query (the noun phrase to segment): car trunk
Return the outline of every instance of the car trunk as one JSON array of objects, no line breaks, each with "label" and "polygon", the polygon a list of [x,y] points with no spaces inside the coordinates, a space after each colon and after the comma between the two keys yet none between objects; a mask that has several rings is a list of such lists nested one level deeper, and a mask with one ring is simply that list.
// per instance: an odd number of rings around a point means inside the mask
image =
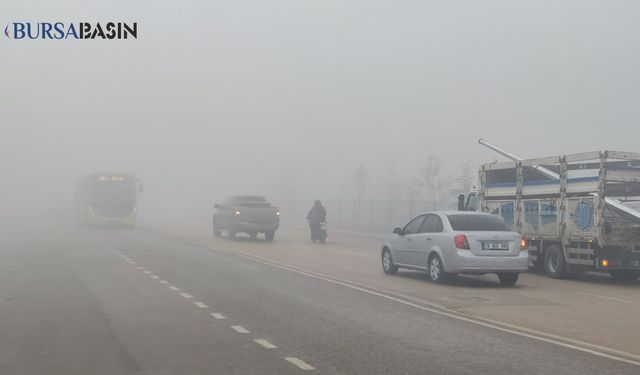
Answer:
[{"label": "car trunk", "polygon": [[473,254],[479,256],[515,256],[519,255],[520,249],[520,242],[522,238],[519,234],[512,232],[486,231],[472,231],[470,232],[465,232],[470,249]]}]

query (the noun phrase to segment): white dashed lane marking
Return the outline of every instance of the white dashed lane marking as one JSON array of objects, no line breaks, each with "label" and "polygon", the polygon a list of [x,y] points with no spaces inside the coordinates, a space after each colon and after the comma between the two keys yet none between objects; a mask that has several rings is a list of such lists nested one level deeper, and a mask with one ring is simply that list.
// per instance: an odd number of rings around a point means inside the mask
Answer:
[{"label": "white dashed lane marking", "polygon": [[267,349],[273,349],[277,348],[277,347],[268,341],[263,339],[256,339],[253,341]]},{"label": "white dashed lane marking", "polygon": [[[285,357],[284,359],[303,370],[315,370],[315,368],[297,357]],[[159,276],[155,275],[150,271],[139,265],[136,269],[140,270],[162,284],[168,284],[168,281],[159,278]],[[265,339],[253,339],[254,342],[266,349],[275,349],[278,347]],[[243,334],[251,333],[242,326],[234,325],[230,327],[237,332]],[[135,265],[136,263],[134,260],[121,253],[116,251],[117,254],[124,260],[130,264]],[[209,308],[206,304],[200,301],[194,301],[194,305],[201,309],[205,309]],[[209,313],[212,317],[219,320],[226,319],[226,317],[220,313]],[[181,296],[186,299],[194,298],[193,295],[186,293],[180,293]],[[168,288],[173,291],[178,291],[181,289],[173,285],[169,285]],[[1,243],[0,247],[2,247]]]},{"label": "white dashed lane marking", "polygon": [[285,360],[295,365],[301,369],[304,370],[314,370],[315,368],[298,358],[294,357],[286,357]]},{"label": "white dashed lane marking", "polygon": [[243,327],[241,326],[232,326],[230,327],[236,331],[236,332],[241,333],[248,333],[250,332]]}]

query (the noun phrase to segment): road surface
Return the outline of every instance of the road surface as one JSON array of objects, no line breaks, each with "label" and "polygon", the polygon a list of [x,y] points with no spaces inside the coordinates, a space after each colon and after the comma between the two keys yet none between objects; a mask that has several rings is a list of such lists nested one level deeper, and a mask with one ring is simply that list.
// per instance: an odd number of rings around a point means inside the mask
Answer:
[{"label": "road surface", "polygon": [[304,232],[283,229],[274,241],[212,239],[207,225],[161,226],[143,225],[136,230],[76,227],[62,218],[50,218],[45,222],[27,227],[15,221],[2,224],[0,235],[0,374],[409,374],[638,374],[640,370],[639,319],[640,305],[639,284],[616,285],[600,275],[590,275],[577,280],[552,280],[536,275],[525,275],[516,288],[501,288],[494,276],[462,277],[448,286],[431,285],[418,272],[401,272],[396,277],[382,274],[376,240],[359,234],[333,234],[326,246],[310,244]]}]

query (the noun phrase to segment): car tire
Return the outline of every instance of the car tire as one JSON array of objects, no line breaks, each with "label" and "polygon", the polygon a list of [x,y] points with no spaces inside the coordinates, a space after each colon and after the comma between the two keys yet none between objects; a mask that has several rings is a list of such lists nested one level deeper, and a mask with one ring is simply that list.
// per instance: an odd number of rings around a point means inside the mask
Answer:
[{"label": "car tire", "polygon": [[274,240],[275,235],[275,231],[270,231],[265,233],[265,240],[270,242]]},{"label": "car tire", "polygon": [[433,254],[429,257],[428,268],[428,277],[431,282],[438,284],[444,283],[448,278],[448,276],[444,269],[444,267],[441,258],[437,254]]},{"label": "car tire", "polygon": [[498,277],[500,281],[503,286],[511,286],[515,285],[519,277],[519,273],[515,272],[506,272],[502,273],[498,273]]},{"label": "car tire", "polygon": [[614,280],[620,282],[628,282],[637,280],[640,276],[640,271],[636,270],[610,270],[609,273]]},{"label": "car tire", "polygon": [[389,249],[388,248],[384,248],[382,254],[382,267],[385,274],[394,275],[396,274],[398,270],[397,266],[393,264],[393,260]]},{"label": "car tire", "polygon": [[561,246],[557,244],[548,247],[545,252],[544,257],[544,267],[546,275],[552,278],[562,278],[566,276],[566,271],[567,267],[566,262],[564,257],[564,253]]}]

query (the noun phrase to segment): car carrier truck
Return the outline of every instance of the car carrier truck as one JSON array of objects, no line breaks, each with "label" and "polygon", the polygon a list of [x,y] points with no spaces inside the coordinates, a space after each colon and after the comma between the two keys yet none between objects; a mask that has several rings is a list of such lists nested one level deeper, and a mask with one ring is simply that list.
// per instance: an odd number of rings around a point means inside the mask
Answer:
[{"label": "car carrier truck", "polygon": [[549,277],[558,278],[591,270],[608,271],[614,279],[622,281],[637,280],[640,276],[640,153],[613,151],[602,151],[563,155],[524,160],[480,139],[479,143],[512,160],[505,162],[494,162],[479,166],[478,185],[466,196],[460,196],[458,202],[460,210],[478,210],[500,215],[506,223],[528,238],[531,265],[544,271]]}]

